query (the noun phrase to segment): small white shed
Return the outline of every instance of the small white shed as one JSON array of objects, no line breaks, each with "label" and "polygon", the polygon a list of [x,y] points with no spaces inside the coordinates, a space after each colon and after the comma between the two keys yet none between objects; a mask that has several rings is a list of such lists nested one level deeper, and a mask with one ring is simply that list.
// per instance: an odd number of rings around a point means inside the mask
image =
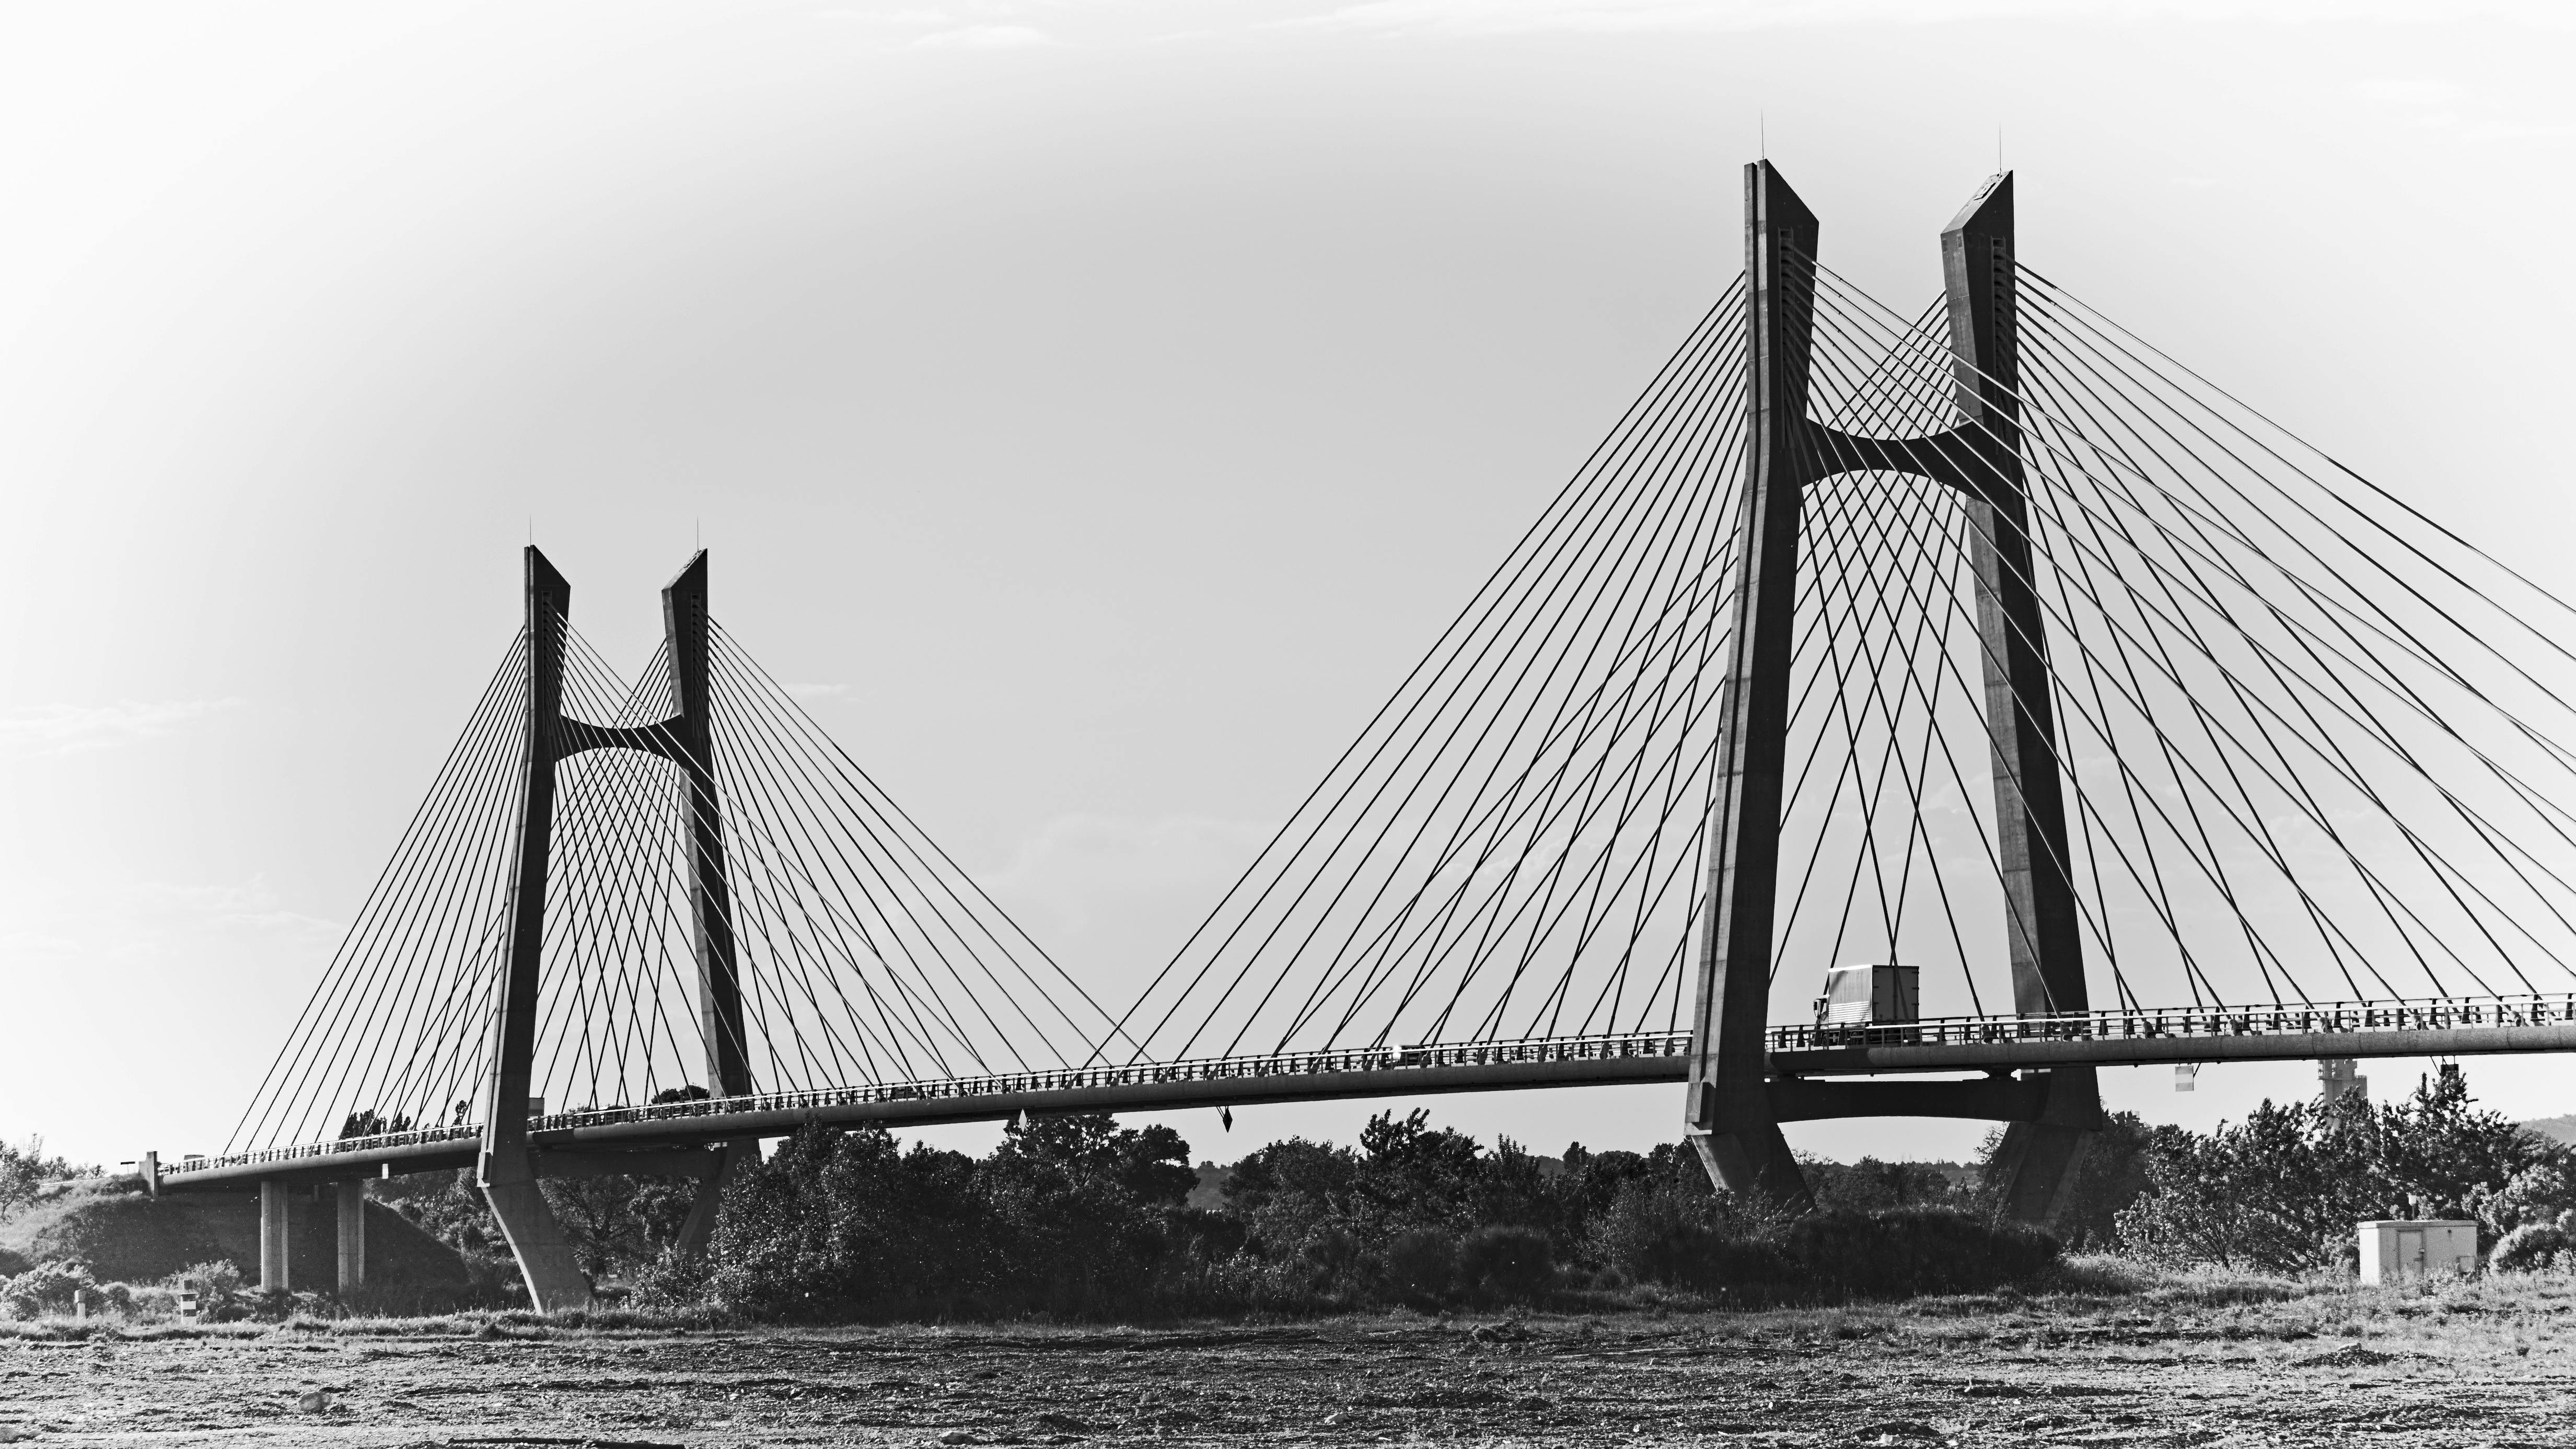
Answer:
[{"label": "small white shed", "polygon": [[2363,1284],[2386,1284],[2475,1273],[2477,1262],[2477,1224],[2463,1220],[2379,1220],[2358,1224],[2359,1276]]}]

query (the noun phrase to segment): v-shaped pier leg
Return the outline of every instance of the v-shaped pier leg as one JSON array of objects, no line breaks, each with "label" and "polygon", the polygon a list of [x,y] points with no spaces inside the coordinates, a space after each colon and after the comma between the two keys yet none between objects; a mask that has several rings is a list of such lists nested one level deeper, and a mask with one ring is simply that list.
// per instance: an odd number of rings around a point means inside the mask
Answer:
[{"label": "v-shaped pier leg", "polygon": [[478,1164],[479,1183],[522,1272],[532,1306],[541,1312],[587,1304],[593,1287],[578,1266],[572,1245],[542,1195],[528,1139],[556,762],[561,748],[560,711],[569,585],[533,545],[526,550],[527,716],[523,749],[525,778],[521,832],[507,908],[509,926],[491,1073],[492,1092]]},{"label": "v-shaped pier leg", "polygon": [[[663,591],[667,659],[676,714],[669,724],[676,741],[687,824],[695,952],[698,971],[701,1029],[706,1045],[708,1081],[715,1097],[741,1097],[752,1093],[719,791],[714,761],[708,557],[701,549]],[[711,1234],[727,1180],[757,1153],[757,1142],[721,1144],[676,1245],[683,1254],[701,1252]]]},{"label": "v-shaped pier leg", "polygon": [[[1771,985],[1801,506],[1808,486],[1837,472],[1916,472],[1959,489],[1969,519],[2001,868],[2017,1011],[2028,1017],[2082,1011],[2087,1004],[2042,607],[2035,581],[2020,426],[2011,178],[1996,177],[1942,235],[1958,426],[1939,436],[1913,439],[1856,438],[1808,418],[1808,377],[1813,339],[1817,221],[1767,161],[1747,167],[1748,427],[1733,635],[1711,820],[1710,863],[1693,1026],[1686,1128],[1713,1176],[1727,1187],[1796,1210],[1811,1200],[1779,1128],[1774,1089],[1799,1098],[1797,1084],[1768,1082],[1765,1026]],[[2037,1117],[2010,1121],[1995,1163],[2008,1213],[2035,1222],[2055,1216],[2101,1112],[2093,1068],[2060,1066],[2009,1097],[2016,1114],[2036,1099]],[[1805,1092],[1805,1102],[1901,1103],[1904,1092]]]},{"label": "v-shaped pier leg", "polygon": [[[1959,437],[1976,460],[1964,479],[1983,666],[1984,704],[1995,796],[1997,837],[2016,1012],[2026,1017],[2085,1011],[2088,1000],[2052,697],[2043,606],[2037,592],[2019,422],[2018,309],[2012,177],[2000,175],[1963,209],[1941,236]],[[2044,1223],[2056,1216],[2102,1114],[2095,1068],[2063,1065],[2050,1072],[2040,1119],[2009,1123],[1991,1166],[2010,1217]]]},{"label": "v-shaped pier leg", "polygon": [[700,1182],[697,1198],[676,1239],[675,1249],[683,1258],[704,1252],[711,1238],[722,1204],[725,1188],[735,1175],[758,1162],[757,1142],[733,1142],[719,1145],[713,1155],[713,1162]]},{"label": "v-shaped pier leg", "polygon": [[1812,463],[1804,444],[1817,220],[1767,161],[1747,166],[1748,463],[1743,498],[1733,636],[1712,816],[1707,908],[1702,922],[1685,1129],[1713,1178],[1726,1188],[1796,1212],[1813,1206],[1807,1186],[1774,1116],[1767,1094],[1766,1031],[1773,953],[1800,514]]},{"label": "v-shaped pier leg", "polygon": [[[533,1062],[557,766],[567,757],[591,748],[630,748],[659,755],[676,767],[685,815],[701,1020],[712,1092],[722,1098],[752,1093],[714,750],[707,556],[699,552],[663,592],[668,663],[676,713],[650,725],[606,727],[562,716],[562,692],[570,587],[536,548],[527,549],[528,720],[525,747],[525,807],[508,911],[509,935],[492,1074],[493,1095],[480,1160],[481,1185],[518,1261],[534,1306],[546,1310],[587,1303],[592,1289],[568,1238],[543,1197],[538,1159],[529,1147]],[[753,1148],[732,1143],[716,1154],[681,1240],[684,1248],[704,1246],[727,1177]]]}]

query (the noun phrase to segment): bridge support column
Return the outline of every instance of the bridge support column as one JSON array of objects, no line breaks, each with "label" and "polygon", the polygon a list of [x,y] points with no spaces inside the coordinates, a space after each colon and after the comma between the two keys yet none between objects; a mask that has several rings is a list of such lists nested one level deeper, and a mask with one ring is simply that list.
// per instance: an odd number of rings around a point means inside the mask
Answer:
[{"label": "bridge support column", "polygon": [[2094,1067],[2056,1068],[2060,1081],[2050,1095],[2049,1113],[2040,1120],[2008,1123],[1989,1167],[1989,1178],[2001,1187],[1999,1207],[2009,1217],[2035,1224],[2053,1224],[2062,1213],[2087,1148],[2103,1117]]},{"label": "bridge support column", "polygon": [[[1808,377],[1813,338],[1817,222],[1767,160],[1747,167],[1747,443],[1729,674],[1710,820],[1711,848],[1685,1124],[1711,1173],[1726,1186],[1796,1210],[1811,1200],[1778,1128],[1763,1046],[1775,952],[1774,926],[1802,500],[1807,486],[1835,474],[1909,472],[1955,488],[1969,523],[2000,863],[2016,1009],[2022,1016],[2084,1011],[2087,1001],[2042,609],[2035,582],[2019,424],[2017,303],[2011,177],[1997,176],[1942,234],[1957,426],[1937,435],[1905,439],[1853,436],[1808,417]],[[2052,1073],[2038,1117],[2011,1120],[1995,1163],[2011,1214],[2036,1221],[2055,1214],[2101,1112],[2094,1069],[2075,1065]],[[1901,1100],[1886,1095],[1789,1092],[1808,1107]],[[1954,1092],[1938,1099],[1955,1105],[1983,1098]]]},{"label": "bridge support column", "polygon": [[[2037,593],[2019,432],[2018,307],[2012,179],[2004,174],[1971,201],[1943,232],[1942,247],[1952,350],[1959,458],[1975,460],[1951,480],[1965,496],[1977,598],[1985,707],[2016,1011],[2024,1016],[2086,1011],[2088,997],[2053,712],[2044,612]],[[2082,1066],[2057,1069],[2041,1120],[2010,1123],[1991,1167],[2002,1183],[2005,1211],[2024,1222],[2054,1219],[2101,1117],[2096,1071]]]},{"label": "bridge support column", "polygon": [[[678,714],[671,723],[677,738],[689,827],[694,941],[700,992],[701,1031],[706,1044],[708,1082],[716,1097],[745,1097],[754,1091],[748,1060],[722,820],[712,741],[711,651],[707,554],[701,549],[663,591],[668,667]],[[684,1255],[703,1252],[713,1230],[727,1180],[745,1159],[757,1161],[757,1142],[720,1144],[676,1245]]]},{"label": "bridge support column", "polygon": [[[706,1039],[706,1081],[716,1096],[751,1096],[752,1067],[742,1028],[742,975],[734,955],[734,894],[724,872],[724,817],[716,790],[716,703],[708,665],[715,640],[708,636],[706,609],[706,548],[662,591],[662,653],[670,662],[670,696],[681,709],[671,724],[680,739],[680,788],[688,808],[690,919],[698,948],[698,1028]],[[725,1142],[716,1149],[716,1162],[698,1182],[698,1198],[680,1229],[680,1253],[703,1253],[724,1204],[724,1184],[746,1160],[761,1160],[758,1142]]]},{"label": "bridge support column", "polygon": [[288,1185],[278,1179],[264,1179],[259,1184],[259,1289],[264,1292],[288,1291],[290,1287],[290,1214]]},{"label": "bridge support column", "polygon": [[543,1312],[583,1306],[591,1298],[592,1284],[579,1267],[574,1245],[543,1196],[541,1184],[528,1166],[530,1157],[522,1149],[515,1163],[487,1161],[481,1187],[519,1266],[533,1308]]},{"label": "bridge support column", "polygon": [[[624,748],[658,755],[676,766],[687,817],[695,951],[710,1090],[722,1098],[752,1093],[712,737],[711,628],[707,604],[707,556],[702,549],[663,592],[668,665],[677,713],[651,724],[606,726],[565,718],[561,710],[570,585],[532,546],[525,553],[528,708],[523,747],[524,805],[508,907],[509,932],[479,1180],[521,1268],[533,1305],[544,1311],[587,1302],[591,1287],[544,1197],[529,1137],[533,1103],[533,1052],[545,936],[546,895],[557,765],[588,749]],[[702,1187],[700,1208],[690,1219],[702,1244],[736,1149],[727,1148]]]},{"label": "bridge support column", "polygon": [[1766,1035],[1786,751],[1800,513],[1812,466],[1804,438],[1817,221],[1767,160],[1747,166],[1748,459],[1740,520],[1736,610],[1712,815],[1706,915],[1702,927],[1685,1126],[1708,1171],[1723,1186],[1795,1212],[1813,1206],[1807,1186],[1771,1111],[1766,1089]]},{"label": "bridge support column", "polygon": [[576,1262],[571,1244],[541,1193],[528,1140],[556,764],[563,751],[561,697],[570,586],[533,545],[525,553],[526,585],[527,714],[523,738],[524,794],[517,854],[507,907],[509,934],[502,974],[491,1091],[477,1173],[482,1189],[519,1266],[533,1307],[544,1312],[587,1303],[591,1286]]},{"label": "bridge support column", "polygon": [[367,1183],[363,1178],[336,1183],[337,1270],[336,1291],[344,1297],[364,1288],[365,1278]]},{"label": "bridge support column", "polygon": [[678,714],[665,724],[675,739],[688,820],[693,930],[709,1085],[718,1098],[752,1094],[721,814],[712,743],[711,650],[707,554],[701,549],[663,591],[668,668]]}]

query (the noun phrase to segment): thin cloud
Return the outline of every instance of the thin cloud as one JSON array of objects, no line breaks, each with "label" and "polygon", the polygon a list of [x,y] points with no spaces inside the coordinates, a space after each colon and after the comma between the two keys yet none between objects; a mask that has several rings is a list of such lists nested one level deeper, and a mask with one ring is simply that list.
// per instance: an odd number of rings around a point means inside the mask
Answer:
[{"label": "thin cloud", "polygon": [[100,887],[24,882],[0,894],[0,957],[33,966],[160,966],[189,960],[215,941],[253,944],[268,957],[324,959],[345,929],[342,924],[286,908],[263,879],[240,884],[147,881]]},{"label": "thin cloud", "polygon": [[2497,113],[2497,105],[2507,98],[2476,91],[2448,78],[2396,77],[2369,79],[2354,83],[2353,94],[2403,119],[2405,123],[2421,131],[2445,133],[2453,139],[2476,142],[2548,138],[2569,134],[2568,124],[2539,122]]},{"label": "thin cloud", "polygon": [[140,882],[125,889],[124,898],[136,914],[154,916],[196,928],[225,928],[337,937],[344,927],[339,923],[285,908],[263,878],[241,885],[156,882]]},{"label": "thin cloud", "polygon": [[1335,27],[1483,34],[1559,31],[1621,32],[1734,31],[1842,24],[1921,24],[2000,20],[2268,22],[2456,22],[2465,18],[2517,21],[2559,30],[2576,23],[2568,6],[2536,0],[2280,0],[2250,9],[2240,0],[1362,0],[1297,23]]},{"label": "thin cloud", "polygon": [[1142,901],[1177,896],[1210,902],[1251,862],[1276,825],[1196,816],[1145,818],[1079,814],[1051,819],[1023,838],[1008,865],[985,876],[985,883],[998,894],[1044,907],[1061,930],[1081,931],[1100,913],[1116,914]]},{"label": "thin cloud", "polygon": [[802,702],[813,702],[843,697],[849,693],[849,686],[843,684],[790,682],[782,686],[790,696]]},{"label": "thin cloud", "polygon": [[1030,26],[1006,24],[983,24],[941,31],[919,37],[913,45],[925,48],[974,48],[983,49],[1044,47],[1056,43],[1046,33]]},{"label": "thin cloud", "polygon": [[167,735],[238,706],[238,699],[130,702],[104,705],[52,704],[0,715],[0,756],[52,756],[118,746]]},{"label": "thin cloud", "polygon": [[2354,85],[2354,92],[2365,99],[2411,105],[2452,105],[2462,96],[2463,88],[2458,82],[2444,78],[2381,78],[2361,81]]}]

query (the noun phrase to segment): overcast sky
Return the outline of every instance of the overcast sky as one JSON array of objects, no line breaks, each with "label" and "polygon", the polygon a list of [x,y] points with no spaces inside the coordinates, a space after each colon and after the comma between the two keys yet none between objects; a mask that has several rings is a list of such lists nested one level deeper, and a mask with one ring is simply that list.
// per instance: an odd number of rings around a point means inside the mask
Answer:
[{"label": "overcast sky", "polygon": [[[2022,258],[2308,437],[2565,593],[2575,587],[2565,399],[2576,394],[2568,240],[2576,214],[2576,47],[2556,5],[1943,3],[1939,0],[1330,0],[512,4],[15,5],[0,19],[0,947],[0,1130],[104,1161],[218,1147],[519,620],[518,549],[532,534],[573,581],[576,624],[630,671],[659,635],[656,589],[704,537],[718,616],[1071,968],[1119,999],[1166,957],[1741,264],[1740,167],[1763,143],[1822,217],[1825,260],[1909,314],[1938,289],[1937,230],[2002,158],[2018,175]],[[1450,1100],[1434,1110],[1479,1134],[1636,1147],[1678,1135],[1677,1089]],[[2112,1104],[2199,1126],[2313,1085],[2304,1065],[2214,1068],[2184,1097],[2166,1072],[2112,1072]],[[1367,1105],[1180,1117],[1202,1155],[1226,1157],[1287,1130],[1350,1138]],[[1798,1145],[1840,1155],[1969,1153],[1982,1127],[1893,1121],[1792,1129]],[[2576,1111],[2563,1060],[2470,1064],[2485,1100],[2521,1116]]]}]

